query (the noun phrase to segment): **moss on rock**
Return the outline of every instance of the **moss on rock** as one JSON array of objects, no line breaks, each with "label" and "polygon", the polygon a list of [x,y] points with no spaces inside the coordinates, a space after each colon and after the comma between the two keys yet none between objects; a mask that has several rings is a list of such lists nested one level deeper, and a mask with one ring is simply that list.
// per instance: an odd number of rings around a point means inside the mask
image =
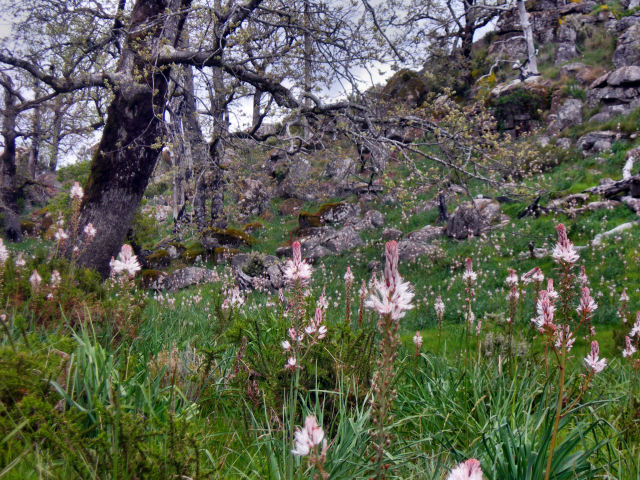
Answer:
[{"label": "moss on rock", "polygon": [[300,229],[302,229],[322,226],[322,223],[318,214],[312,214],[305,211],[301,211],[298,216],[298,221]]},{"label": "moss on rock", "polygon": [[238,246],[242,244],[249,246],[254,246],[257,240],[241,230],[230,228],[224,230],[219,228],[211,227],[204,230],[201,235],[203,237],[216,238],[221,245],[227,245]]},{"label": "moss on rock", "polygon": [[169,265],[171,261],[171,257],[167,250],[161,249],[146,257],[146,260],[149,266],[153,268],[163,268]]},{"label": "moss on rock", "polygon": [[200,244],[195,244],[187,247],[186,251],[182,254],[182,258],[189,264],[193,264],[198,256],[201,256],[201,258],[205,259],[207,254],[207,250]]}]

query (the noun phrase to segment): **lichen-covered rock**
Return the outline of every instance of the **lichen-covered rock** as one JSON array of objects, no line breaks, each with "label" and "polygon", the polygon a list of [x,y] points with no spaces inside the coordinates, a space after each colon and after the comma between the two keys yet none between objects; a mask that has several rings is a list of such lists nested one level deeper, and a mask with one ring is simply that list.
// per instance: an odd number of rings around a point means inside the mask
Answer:
[{"label": "lichen-covered rock", "polygon": [[200,240],[202,245],[209,250],[214,250],[219,246],[229,246],[236,247],[242,245],[252,246],[256,243],[255,239],[246,233],[240,230],[231,228],[225,229],[210,227],[202,231]]},{"label": "lichen-covered rock", "polygon": [[158,270],[165,268],[169,265],[171,261],[171,257],[167,250],[163,249],[157,251],[146,257],[146,263],[151,269]]},{"label": "lichen-covered rock", "polygon": [[460,205],[450,216],[446,229],[447,236],[459,239],[464,239],[471,235],[477,236],[489,230],[494,220],[498,218],[501,210],[500,204],[494,200],[486,199],[476,199],[472,202],[466,202]]},{"label": "lichen-covered rock", "polygon": [[640,24],[634,24],[622,33],[618,39],[616,50],[614,52],[612,60],[615,66],[619,68],[625,66],[640,65]]},{"label": "lichen-covered rock", "polygon": [[226,247],[217,247],[213,252],[216,263],[220,264],[229,262],[232,257],[241,253],[238,249]]},{"label": "lichen-covered rock", "polygon": [[295,198],[289,198],[284,200],[279,209],[279,214],[283,216],[287,216],[295,214],[301,211],[303,206],[305,202],[302,200]]},{"label": "lichen-covered rock", "polygon": [[359,204],[339,203],[329,203],[321,205],[316,214],[320,219],[323,224],[332,224],[344,222],[347,218],[359,218],[361,209]]},{"label": "lichen-covered rock", "polygon": [[243,191],[238,202],[238,207],[241,213],[248,215],[258,215],[268,208],[270,197],[268,190],[262,182],[248,178],[246,178],[239,184]]},{"label": "lichen-covered rock", "polygon": [[163,275],[159,276],[157,280],[150,288],[161,290],[168,290],[172,291],[181,289],[189,286],[214,282],[219,281],[219,277],[216,271],[203,268],[191,267],[186,267],[175,271],[166,277]]},{"label": "lichen-covered rock", "polygon": [[329,237],[324,239],[322,245],[337,255],[343,251],[358,247],[364,246],[364,243],[356,231],[351,227],[345,227]]},{"label": "lichen-covered rock", "polygon": [[203,246],[199,244],[194,244],[196,245],[189,246],[183,254],[182,257],[185,261],[185,262],[189,264],[193,264],[196,260],[199,257],[204,259],[206,257],[207,251]]},{"label": "lichen-covered rock", "polygon": [[403,232],[401,230],[393,228],[388,228],[382,231],[381,238],[385,240],[398,240],[403,236]]}]

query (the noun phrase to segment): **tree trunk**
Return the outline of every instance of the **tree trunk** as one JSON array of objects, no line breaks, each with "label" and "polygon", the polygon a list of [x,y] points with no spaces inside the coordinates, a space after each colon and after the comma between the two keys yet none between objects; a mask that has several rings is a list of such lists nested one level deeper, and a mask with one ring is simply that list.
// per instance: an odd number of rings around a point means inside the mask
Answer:
[{"label": "tree trunk", "polygon": [[256,88],[254,92],[253,99],[253,107],[252,124],[252,128],[259,122],[261,113],[260,111],[260,107],[263,91],[257,88]]},{"label": "tree trunk", "polygon": [[[310,20],[309,5],[308,1],[305,1],[304,13],[305,17],[304,19],[307,30],[304,34],[304,89],[305,93],[311,93],[311,84],[312,66],[311,62],[312,50],[312,39],[308,31],[310,27]],[[304,123],[304,137],[305,141],[309,141],[312,135],[311,129],[307,119],[305,116]],[[309,108],[311,105],[311,100],[309,97],[305,97],[304,102],[305,107]]]},{"label": "tree trunk", "polygon": [[49,167],[50,171],[55,171],[57,168],[60,145],[62,126],[63,110],[63,101],[62,97],[58,97],[55,104],[53,121],[51,133],[51,149],[49,163]]},{"label": "tree trunk", "polygon": [[[2,165],[2,179],[0,199],[5,216],[5,225],[4,230],[6,238],[16,243],[21,240],[21,229],[17,203],[16,176],[16,133],[15,129],[16,125],[17,111],[15,107],[16,101],[15,97],[9,89],[5,88],[4,103],[4,108],[2,116],[2,133],[4,144],[4,150],[0,158]],[[4,76],[4,80],[11,88],[13,85],[9,76]]]},{"label": "tree trunk", "polygon": [[117,70],[125,79],[114,91],[114,98],[107,111],[107,119],[98,148],[93,158],[82,204],[80,223],[81,229],[91,222],[97,230],[96,238],[86,249],[78,261],[81,266],[95,269],[105,277],[109,274],[109,260],[120,250],[161,151],[157,143],[163,132],[162,120],[166,103],[166,94],[170,72],[168,68],[161,71],[156,69],[137,53],[136,49],[156,51],[165,42],[175,48],[186,18],[186,14],[168,16],[163,22],[158,22],[159,17],[168,9],[173,12],[188,8],[191,0],[137,0],[131,12],[130,33],[126,39]]},{"label": "tree trunk", "polygon": [[520,21],[527,46],[528,58],[526,67],[522,71],[524,76],[535,76],[539,75],[538,69],[533,35],[531,23],[529,21],[529,17],[523,0],[517,0],[517,5]]}]

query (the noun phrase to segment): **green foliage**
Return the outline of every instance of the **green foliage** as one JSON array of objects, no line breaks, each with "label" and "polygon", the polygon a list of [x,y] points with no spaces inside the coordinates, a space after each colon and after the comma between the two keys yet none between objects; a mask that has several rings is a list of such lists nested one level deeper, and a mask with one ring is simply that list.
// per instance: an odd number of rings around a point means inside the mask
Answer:
[{"label": "green foliage", "polygon": [[143,200],[140,204],[135,215],[127,237],[131,242],[143,248],[149,248],[154,243],[154,239],[157,229],[157,223],[153,217],[142,214],[142,209],[146,204],[146,200]]},{"label": "green foliage", "polygon": [[503,129],[506,121],[515,115],[529,114],[532,118],[536,119],[540,118],[540,110],[549,108],[550,102],[550,91],[539,92],[524,88],[516,88],[509,94],[499,98],[494,101],[495,115],[499,128]]}]

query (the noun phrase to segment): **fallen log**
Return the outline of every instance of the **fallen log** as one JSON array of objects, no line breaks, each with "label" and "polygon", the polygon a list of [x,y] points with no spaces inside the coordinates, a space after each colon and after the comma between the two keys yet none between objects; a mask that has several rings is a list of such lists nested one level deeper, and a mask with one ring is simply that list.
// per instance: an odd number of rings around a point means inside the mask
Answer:
[{"label": "fallen log", "polygon": [[632,189],[635,191],[640,191],[640,174],[639,174],[608,184],[595,186],[585,190],[581,193],[587,193],[595,195],[602,195],[606,198],[610,198],[616,195],[630,191]]}]

